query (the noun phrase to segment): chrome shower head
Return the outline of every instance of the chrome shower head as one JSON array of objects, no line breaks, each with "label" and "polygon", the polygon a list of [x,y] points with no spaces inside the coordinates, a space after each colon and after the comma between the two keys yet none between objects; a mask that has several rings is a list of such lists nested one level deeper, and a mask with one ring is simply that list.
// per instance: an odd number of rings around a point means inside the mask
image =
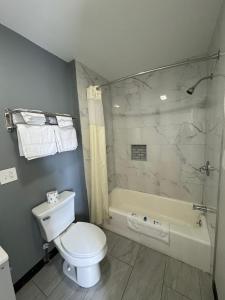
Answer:
[{"label": "chrome shower head", "polygon": [[190,87],[186,92],[190,95],[192,95],[194,93],[195,87]]},{"label": "chrome shower head", "polygon": [[209,76],[206,76],[200,79],[191,87],[187,90],[185,91],[190,95],[192,95],[194,92],[196,87],[204,80],[210,79],[212,80],[214,75],[213,74],[212,72]]}]

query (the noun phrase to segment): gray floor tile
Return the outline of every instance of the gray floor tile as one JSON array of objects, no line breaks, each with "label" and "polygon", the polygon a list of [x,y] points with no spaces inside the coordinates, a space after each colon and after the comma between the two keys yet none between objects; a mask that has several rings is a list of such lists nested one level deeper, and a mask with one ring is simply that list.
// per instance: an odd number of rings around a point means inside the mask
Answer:
[{"label": "gray floor tile", "polygon": [[138,253],[137,259],[124,294],[123,300],[143,300],[147,299],[156,300],[160,300],[162,291],[164,271],[165,271],[166,260],[167,258],[163,255],[146,247],[142,246]]},{"label": "gray floor tile", "polygon": [[82,300],[87,292],[87,289],[82,288],[80,287],[71,280],[69,278],[65,277],[61,282],[54,290],[51,294],[47,299],[50,300],[72,300],[74,299],[78,300]]},{"label": "gray floor tile", "polygon": [[167,287],[164,285],[163,289],[162,296],[161,300],[189,300],[189,299],[173,290],[171,288]]},{"label": "gray floor tile", "polygon": [[164,281],[165,285],[169,287],[183,295],[192,300],[201,300],[201,297],[199,281],[199,270],[195,268],[176,260],[172,258],[168,258],[168,262],[166,268],[165,277]]},{"label": "gray floor tile", "polygon": [[133,266],[135,262],[140,246],[139,244],[133,241],[128,239],[121,236],[117,236],[116,243],[115,241],[114,245],[111,250],[110,254],[115,257],[126,263],[127,263]]},{"label": "gray floor tile", "polygon": [[101,281],[95,286],[89,289],[84,299],[87,300],[120,300],[121,298],[131,272],[131,267],[124,263],[116,259],[111,256],[107,256],[101,264],[101,268],[102,274]]},{"label": "gray floor tile", "polygon": [[108,230],[104,229],[104,231],[106,235],[107,240],[108,252],[110,254],[112,249],[117,243],[117,241],[119,237],[119,235]]},{"label": "gray floor tile", "polygon": [[37,273],[32,279],[34,282],[43,293],[48,297],[51,293],[62,280],[64,277],[64,275],[62,267],[62,263],[63,261],[59,254],[56,256]]},{"label": "gray floor tile", "polygon": [[210,274],[200,271],[199,270],[200,286],[202,300],[214,300],[214,296],[212,288],[212,276]]},{"label": "gray floor tile", "polygon": [[19,300],[46,300],[46,296],[38,289],[32,281],[30,281],[21,289],[20,289],[16,295],[16,299]]}]

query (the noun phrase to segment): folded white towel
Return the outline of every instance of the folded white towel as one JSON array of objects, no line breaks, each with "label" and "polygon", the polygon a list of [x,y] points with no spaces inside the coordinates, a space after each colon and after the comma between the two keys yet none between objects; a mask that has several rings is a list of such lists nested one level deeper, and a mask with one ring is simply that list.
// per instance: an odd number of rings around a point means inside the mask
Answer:
[{"label": "folded white towel", "polygon": [[21,113],[14,113],[12,114],[13,122],[15,125],[18,124],[25,124],[24,118],[22,117]]},{"label": "folded white towel", "polygon": [[61,128],[57,126],[51,126],[54,128],[56,141],[58,152],[71,151],[76,149],[78,145],[76,131],[74,127],[67,127]]},{"label": "folded white towel", "polygon": [[32,126],[25,124],[18,124],[17,127],[18,142],[19,146],[20,156],[25,156],[29,160],[50,155],[54,155],[57,151],[56,141],[53,126],[44,125],[42,126]]},{"label": "folded white towel", "polygon": [[73,124],[72,117],[60,116],[56,116],[57,122],[59,127],[73,127]]},{"label": "folded white towel", "polygon": [[45,115],[40,113],[23,112],[21,112],[22,118],[23,116],[24,121],[26,124],[35,125],[44,125],[46,121]]}]

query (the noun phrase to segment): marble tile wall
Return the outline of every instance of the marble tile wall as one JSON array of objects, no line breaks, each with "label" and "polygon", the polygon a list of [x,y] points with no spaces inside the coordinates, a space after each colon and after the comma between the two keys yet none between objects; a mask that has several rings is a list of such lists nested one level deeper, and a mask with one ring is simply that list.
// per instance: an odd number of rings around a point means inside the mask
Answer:
[{"label": "marble tile wall", "polygon": [[[205,176],[199,173],[198,169],[205,161],[206,124],[205,119],[206,88],[207,82],[203,82],[196,90],[193,96],[189,96],[185,90],[207,73],[207,67],[205,63],[198,63],[139,77],[124,81],[111,86],[113,118],[115,174],[115,185],[123,188],[156,194],[193,202],[202,203]],[[137,161],[131,160],[131,144],[147,144],[147,161]],[[160,95],[167,95],[167,101],[160,100]]]},{"label": "marble tile wall", "polygon": [[[82,138],[84,159],[85,173],[87,189],[88,197],[90,201],[90,155],[89,132],[88,104],[87,102],[86,89],[91,85],[97,85],[106,82],[106,80],[93,71],[88,68],[82,64],[76,61],[76,75],[80,114]],[[106,138],[107,157],[108,175],[109,191],[113,190],[114,184],[114,169],[113,148],[112,117],[111,96],[109,87],[107,87],[102,89],[102,93],[104,112],[105,116]]]}]

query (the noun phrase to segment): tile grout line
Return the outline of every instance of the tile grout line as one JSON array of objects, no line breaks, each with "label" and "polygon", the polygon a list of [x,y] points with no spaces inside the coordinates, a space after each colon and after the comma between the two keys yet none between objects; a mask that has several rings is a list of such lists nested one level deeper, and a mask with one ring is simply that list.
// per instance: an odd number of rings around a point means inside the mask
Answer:
[{"label": "tile grout line", "polygon": [[35,282],[33,279],[33,277],[31,280],[37,288],[41,291],[44,296],[48,298],[60,284],[64,279],[65,277],[64,273],[60,281],[54,288],[50,293],[49,295],[45,295],[47,294],[43,291],[41,289]]},{"label": "tile grout line", "polygon": [[[179,291],[178,291],[175,289],[171,287],[166,285],[167,284],[164,284],[165,286],[173,291],[183,297],[188,300],[194,300],[192,299],[187,296],[183,294]],[[199,300],[201,300],[200,298]],[[203,298],[202,300],[204,300]]]},{"label": "tile grout line", "polygon": [[47,298],[48,296],[43,292],[45,291],[42,291],[40,287],[32,280],[34,279],[31,279],[31,281],[34,285],[41,293],[41,294]]},{"label": "tile grout line", "polygon": [[47,297],[47,298],[51,296],[51,295],[60,284],[61,284],[65,277],[65,275],[63,275],[63,277],[60,281],[54,288],[50,293],[48,296],[45,294]]},{"label": "tile grout line", "polygon": [[135,261],[133,266],[131,266],[131,271],[127,281],[126,285],[122,294],[121,300],[122,300],[125,294],[125,292],[127,288],[128,284],[134,269],[136,262],[137,261],[139,252],[140,252],[141,246],[140,246],[137,253]]},{"label": "tile grout line", "polygon": [[205,300],[203,298],[201,285],[200,280],[200,274],[198,270],[198,281],[199,285],[200,293],[201,300]]},{"label": "tile grout line", "polygon": [[121,299],[122,300],[123,298],[128,285],[131,275],[133,271],[134,267],[131,267],[131,271],[129,276],[128,277],[127,281],[122,294]]},{"label": "tile grout line", "polygon": [[[174,289],[172,285],[171,288],[169,285],[168,287],[166,283],[165,286],[166,286],[180,295],[188,300],[194,300],[188,297],[188,296],[183,294],[175,288]],[[198,300],[203,300],[205,299],[202,299],[201,295],[201,291],[200,290],[200,295],[201,299]],[[180,263],[184,265],[185,263],[181,261],[179,261]],[[198,272],[199,272],[199,270],[195,268]],[[169,255],[168,258],[169,259],[170,259]],[[199,279],[199,276],[198,277]]]},{"label": "tile grout line", "polygon": [[168,261],[168,257],[166,257],[166,261],[164,269],[163,277],[162,284],[161,294],[160,299],[162,300],[163,292],[164,285],[165,279],[166,270]]},{"label": "tile grout line", "polygon": [[122,263],[126,264],[127,265],[132,268],[133,268],[134,265],[132,265],[126,262],[115,256],[110,253],[108,255]]}]

